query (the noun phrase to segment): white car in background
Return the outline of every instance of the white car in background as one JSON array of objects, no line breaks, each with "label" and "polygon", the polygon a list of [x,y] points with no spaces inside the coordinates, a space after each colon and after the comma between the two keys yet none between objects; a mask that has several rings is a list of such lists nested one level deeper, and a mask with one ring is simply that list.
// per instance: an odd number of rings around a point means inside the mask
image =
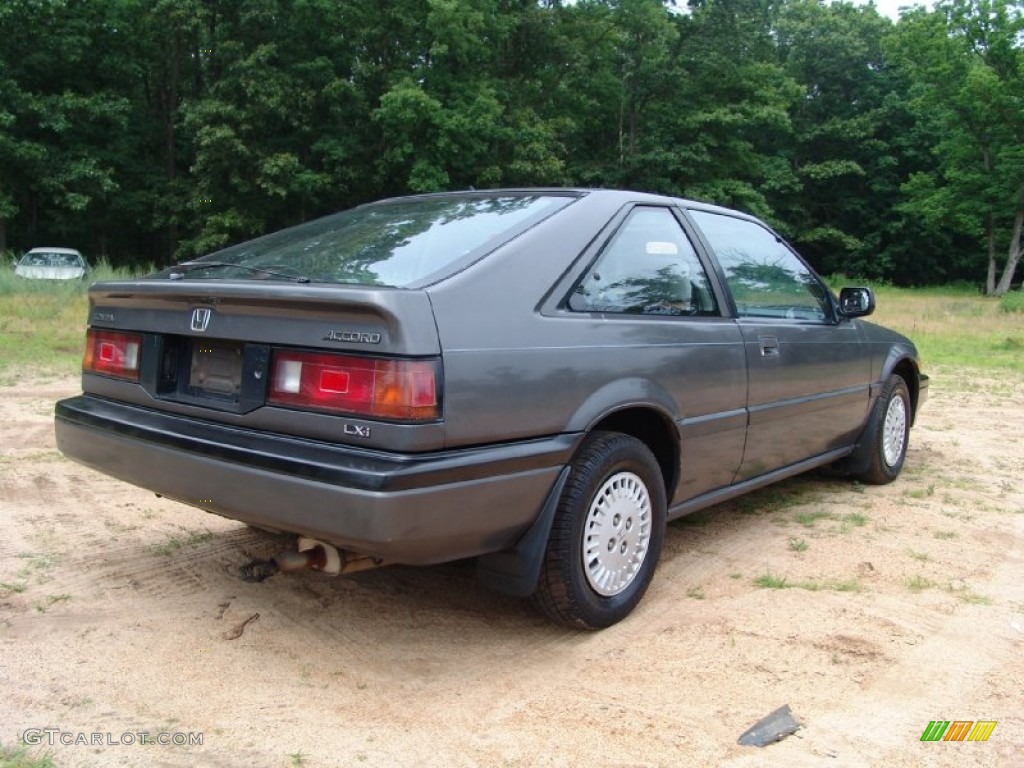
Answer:
[{"label": "white car in background", "polygon": [[84,278],[89,270],[89,265],[79,251],[67,248],[51,247],[41,247],[32,249],[20,259],[15,267],[15,274],[23,278],[32,279],[57,280],[74,280]]}]

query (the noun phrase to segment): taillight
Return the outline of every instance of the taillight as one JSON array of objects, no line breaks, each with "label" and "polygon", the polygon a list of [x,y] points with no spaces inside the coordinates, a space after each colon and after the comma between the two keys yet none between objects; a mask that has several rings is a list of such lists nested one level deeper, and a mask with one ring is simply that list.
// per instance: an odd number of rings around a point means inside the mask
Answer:
[{"label": "taillight", "polygon": [[87,332],[86,347],[83,362],[83,372],[101,374],[134,381],[139,380],[139,366],[142,337],[138,334],[90,329]]},{"label": "taillight", "polygon": [[363,416],[409,421],[428,421],[440,418],[438,392],[438,365],[436,361],[375,359],[324,353],[314,353],[286,350],[273,350],[268,403]]}]

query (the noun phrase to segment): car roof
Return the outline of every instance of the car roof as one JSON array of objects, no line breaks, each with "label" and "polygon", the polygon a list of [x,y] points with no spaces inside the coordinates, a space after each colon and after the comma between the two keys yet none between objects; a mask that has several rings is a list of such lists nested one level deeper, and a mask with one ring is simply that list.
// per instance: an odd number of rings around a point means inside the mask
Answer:
[{"label": "car roof", "polygon": [[628,202],[640,203],[669,204],[692,209],[725,214],[756,220],[754,216],[738,210],[710,203],[674,196],[656,193],[603,188],[553,187],[513,187],[511,188],[476,189],[429,193],[388,198],[368,203],[369,206],[414,198],[449,197],[489,197],[497,195],[557,195],[577,197],[600,197],[606,199],[618,199],[624,204]]},{"label": "car roof", "polygon": [[37,253],[58,253],[76,255],[81,256],[81,253],[75,249],[60,247],[36,247],[38,248],[33,248],[27,252],[28,254]]}]

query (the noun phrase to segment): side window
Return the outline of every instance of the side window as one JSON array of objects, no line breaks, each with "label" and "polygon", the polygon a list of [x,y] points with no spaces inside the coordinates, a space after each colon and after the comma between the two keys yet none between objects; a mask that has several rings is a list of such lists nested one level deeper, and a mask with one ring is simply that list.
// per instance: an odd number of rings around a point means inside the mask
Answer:
[{"label": "side window", "polygon": [[757,223],[724,215],[692,210],[690,212],[712,247],[725,274],[726,281],[736,303],[739,316],[795,319],[823,322],[831,316],[827,290],[816,276],[770,231]]},{"label": "side window", "polygon": [[678,222],[667,208],[635,208],[611,239],[600,256],[573,291],[569,301],[570,308],[577,311],[592,311],[653,315],[691,315],[716,316],[720,314],[706,274],[692,246]]}]

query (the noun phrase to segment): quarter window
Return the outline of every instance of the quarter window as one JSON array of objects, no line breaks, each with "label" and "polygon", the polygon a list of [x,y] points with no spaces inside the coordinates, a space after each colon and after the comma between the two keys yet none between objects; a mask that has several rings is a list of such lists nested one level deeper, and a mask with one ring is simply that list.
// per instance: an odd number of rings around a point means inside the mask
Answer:
[{"label": "quarter window", "polygon": [[701,211],[690,211],[715,253],[735,302],[739,316],[750,317],[803,320],[822,322],[831,316],[831,307],[827,290],[818,278],[801,262],[797,256],[768,229],[754,222],[729,216]]},{"label": "quarter window", "polygon": [[677,316],[688,315],[719,315],[718,307],[705,271],[693,247],[672,213],[667,208],[636,208],[629,216],[575,289],[569,300],[570,309],[580,311]]}]

